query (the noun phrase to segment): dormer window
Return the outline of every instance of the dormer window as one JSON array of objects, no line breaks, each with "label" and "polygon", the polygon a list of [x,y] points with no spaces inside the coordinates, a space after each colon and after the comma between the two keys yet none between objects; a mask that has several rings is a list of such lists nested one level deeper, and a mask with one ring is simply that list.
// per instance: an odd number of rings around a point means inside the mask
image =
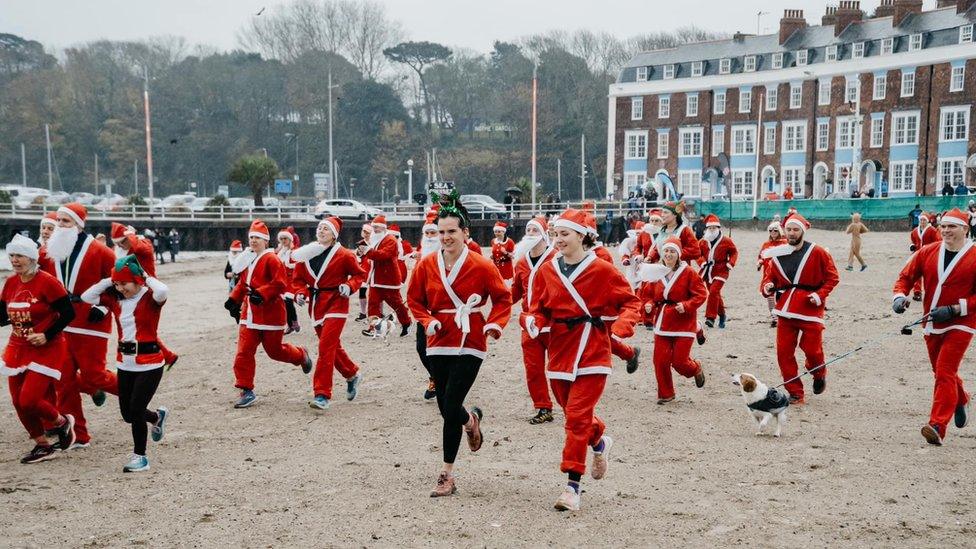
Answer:
[{"label": "dormer window", "polygon": [[731,71],[731,59],[725,58],[720,60],[720,74],[729,74]]},{"label": "dormer window", "polygon": [[783,53],[774,53],[772,57],[772,69],[779,69],[783,68]]},{"label": "dormer window", "polygon": [[858,59],[863,58],[865,53],[865,42],[857,42],[852,45],[852,59]]},{"label": "dormer window", "polygon": [[693,77],[699,77],[703,75],[704,69],[704,64],[702,61],[692,62],[691,75]]},{"label": "dormer window", "polygon": [[889,55],[893,53],[894,45],[894,38],[886,38],[881,41],[881,55]]},{"label": "dormer window", "polygon": [[642,67],[638,67],[636,73],[636,81],[641,82],[647,81],[648,77],[648,67],[644,66]]},{"label": "dormer window", "polygon": [[827,46],[825,56],[825,60],[829,62],[836,61],[838,60],[838,46],[834,45],[831,46]]},{"label": "dormer window", "polygon": [[744,72],[752,72],[756,70],[756,56],[746,56],[744,59]]},{"label": "dormer window", "polygon": [[959,43],[972,43],[974,39],[974,25],[970,24],[962,27],[960,27],[959,36]]},{"label": "dormer window", "polygon": [[808,63],[808,50],[798,50],[795,52],[796,66],[806,66]]},{"label": "dormer window", "polygon": [[917,51],[922,49],[923,43],[923,36],[921,33],[911,34],[909,45],[909,51]]},{"label": "dormer window", "polygon": [[673,79],[675,76],[675,65],[671,64],[663,66],[663,79]]}]

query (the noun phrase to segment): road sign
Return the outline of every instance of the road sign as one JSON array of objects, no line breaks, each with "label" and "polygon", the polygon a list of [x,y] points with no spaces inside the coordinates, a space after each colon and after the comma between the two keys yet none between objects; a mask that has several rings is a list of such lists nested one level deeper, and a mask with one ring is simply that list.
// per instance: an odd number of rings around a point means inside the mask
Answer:
[{"label": "road sign", "polygon": [[328,192],[331,188],[331,178],[330,174],[326,173],[313,173],[314,187],[315,192]]},{"label": "road sign", "polygon": [[229,186],[227,185],[218,185],[217,192],[217,194],[222,195],[225,197],[229,197]]},{"label": "road sign", "polygon": [[292,193],[292,180],[288,179],[276,179],[275,182],[275,194],[279,194],[283,195]]}]

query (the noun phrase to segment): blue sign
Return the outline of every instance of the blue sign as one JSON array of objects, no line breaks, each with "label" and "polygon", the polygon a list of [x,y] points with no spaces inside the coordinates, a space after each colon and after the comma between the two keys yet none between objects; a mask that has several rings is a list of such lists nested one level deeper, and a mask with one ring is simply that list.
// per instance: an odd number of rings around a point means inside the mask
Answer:
[{"label": "blue sign", "polygon": [[292,180],[288,179],[279,179],[275,181],[275,194],[291,194],[293,189]]}]

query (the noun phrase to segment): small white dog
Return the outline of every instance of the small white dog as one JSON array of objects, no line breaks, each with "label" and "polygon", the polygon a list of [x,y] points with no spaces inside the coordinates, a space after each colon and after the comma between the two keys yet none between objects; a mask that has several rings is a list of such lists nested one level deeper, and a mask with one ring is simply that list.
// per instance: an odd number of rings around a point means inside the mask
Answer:
[{"label": "small white dog", "polygon": [[770,388],[760,381],[753,374],[741,373],[732,376],[732,383],[740,387],[743,398],[748,408],[758,425],[757,436],[763,434],[763,430],[771,420],[775,418],[776,424],[773,436],[780,437],[782,427],[786,421],[786,411],[789,406],[789,397],[785,392],[774,388]]},{"label": "small white dog", "polygon": [[380,338],[388,343],[389,336],[394,330],[395,326],[393,314],[386,317],[382,317],[376,320],[372,326],[373,336],[375,338]]}]

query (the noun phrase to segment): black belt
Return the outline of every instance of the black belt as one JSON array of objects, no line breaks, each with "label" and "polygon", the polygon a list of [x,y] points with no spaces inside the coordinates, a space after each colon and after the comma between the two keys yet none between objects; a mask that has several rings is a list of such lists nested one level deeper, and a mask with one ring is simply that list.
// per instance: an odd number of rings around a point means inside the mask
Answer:
[{"label": "black belt", "polygon": [[669,300],[663,300],[661,301],[656,302],[657,307],[658,306],[663,305],[675,305],[679,303],[680,302]]},{"label": "black belt", "polygon": [[119,353],[125,355],[134,355],[155,354],[161,352],[160,345],[156,342],[119,342],[118,349]]},{"label": "black belt", "polygon": [[73,294],[68,294],[69,300],[72,303],[79,303],[82,301],[79,295]]},{"label": "black belt", "polygon": [[316,297],[320,294],[326,292],[335,292],[339,291],[339,287],[328,287],[324,288],[310,288],[309,290],[311,297]]},{"label": "black belt", "polygon": [[817,286],[797,284],[790,284],[788,285],[774,288],[774,292],[784,292],[791,289],[799,289],[804,290],[810,292],[815,292],[819,290],[822,286]]},{"label": "black belt", "polygon": [[554,319],[555,322],[565,324],[570,328],[575,328],[575,327],[585,323],[589,323],[598,328],[602,328],[604,325],[604,320],[598,317],[584,316],[564,319]]}]

